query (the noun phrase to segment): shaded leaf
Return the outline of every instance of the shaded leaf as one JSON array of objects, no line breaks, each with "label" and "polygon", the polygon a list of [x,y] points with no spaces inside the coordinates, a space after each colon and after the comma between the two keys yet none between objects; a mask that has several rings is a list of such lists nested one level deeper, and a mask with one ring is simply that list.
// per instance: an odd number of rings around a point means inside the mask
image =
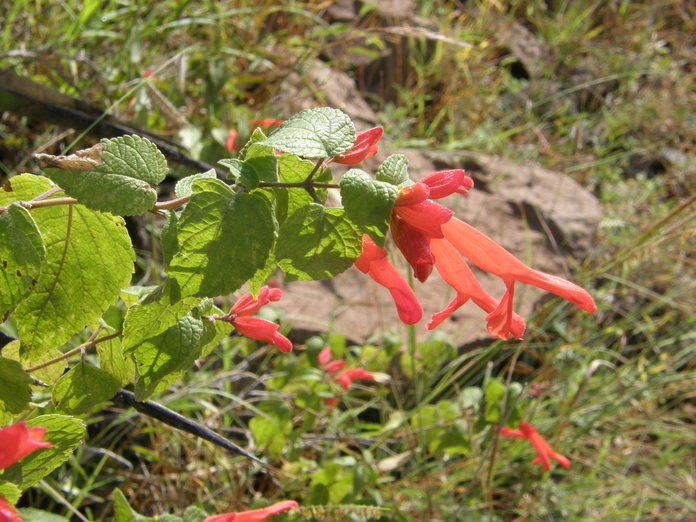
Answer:
[{"label": "shaded leaf", "polygon": [[316,280],[330,278],[342,272],[352,265],[361,252],[361,233],[346,216],[343,209],[333,208],[326,208],[316,203],[312,203],[301,208],[288,217],[281,227],[275,253],[279,265],[284,271],[300,280]]},{"label": "shaded leaf", "polygon": [[60,378],[53,388],[52,395],[52,401],[58,409],[64,412],[76,415],[88,413],[113,397],[121,384],[118,380],[103,370],[82,361]]}]

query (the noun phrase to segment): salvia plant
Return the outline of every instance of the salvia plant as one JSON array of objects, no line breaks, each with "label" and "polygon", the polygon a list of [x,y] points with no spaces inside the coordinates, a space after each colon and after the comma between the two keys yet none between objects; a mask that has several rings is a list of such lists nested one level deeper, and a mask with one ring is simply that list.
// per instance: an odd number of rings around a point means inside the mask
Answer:
[{"label": "salvia plant", "polygon": [[[526,283],[553,293],[591,313],[595,302],[585,290],[561,278],[532,269],[433,200],[471,190],[474,182],[461,170],[435,172],[415,184],[409,177],[406,157],[390,155],[373,175],[354,167],[335,180],[330,168],[332,163],[355,165],[376,154],[382,128],[357,133],[349,116],[333,108],[302,110],[266,134],[258,127],[236,157],[220,161],[225,177],[215,170],[187,176],[176,183],[174,199],[158,200],[158,186],[169,172],[164,156],[151,142],[135,135],[109,139],[69,156],[37,155],[44,175],[20,174],[9,179],[0,191],[0,316],[15,338],[3,347],[0,359],[0,425],[7,427],[0,431],[0,520],[19,520],[13,505],[24,491],[59,466],[86,437],[84,417],[113,399],[258,461],[262,461],[218,435],[149,400],[192,370],[195,360],[208,355],[232,331],[278,347],[280,352],[292,351],[292,344],[275,323],[255,316],[262,306],[282,298],[282,290],[267,284],[272,275],[282,270],[286,282],[330,279],[354,265],[391,293],[398,317],[407,325],[421,322],[423,311],[414,291],[388,259],[384,249],[388,234],[411,266],[416,280],[426,282],[434,267],[457,296],[425,325],[432,330],[468,300],[485,311],[489,333],[498,339],[522,338],[525,321],[512,311],[515,283]],[[130,286],[136,258],[123,217],[150,213],[161,219],[162,283],[151,287]],[[551,458],[567,468],[569,460],[553,451],[531,425],[521,422],[518,429],[503,427],[500,435],[529,439],[538,454],[536,461],[549,470]],[[322,369],[347,391],[355,379],[374,380],[373,374],[361,368],[347,368],[325,348],[318,359]],[[218,515],[209,520],[259,520],[298,507],[292,500],[259,510]],[[476,280],[469,264],[500,277],[507,287],[503,296],[490,296]],[[227,311],[217,308],[215,298],[233,293],[246,285],[249,291]],[[49,392],[52,413],[42,415],[31,394]],[[128,311],[117,325],[104,314],[121,299]],[[116,513],[130,513],[127,500],[117,491],[114,498]],[[327,190],[339,189],[342,207],[327,206]],[[208,515],[194,508],[185,519],[202,520]]]}]

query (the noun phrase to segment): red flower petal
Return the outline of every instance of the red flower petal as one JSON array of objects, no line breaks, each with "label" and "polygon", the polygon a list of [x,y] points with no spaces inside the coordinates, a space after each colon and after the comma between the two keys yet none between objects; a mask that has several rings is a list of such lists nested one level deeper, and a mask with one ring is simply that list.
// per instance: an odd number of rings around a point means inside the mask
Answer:
[{"label": "red flower petal", "polygon": [[505,281],[510,292],[512,284],[517,281],[537,287],[557,295],[589,313],[595,312],[596,306],[591,296],[582,288],[562,278],[532,269],[517,259],[510,253],[487,236],[466,223],[454,218],[442,224],[442,231],[449,242],[463,255],[480,269],[499,276]]},{"label": "red flower petal", "polygon": [[245,295],[238,299],[231,309],[229,313],[238,316],[250,316],[255,314],[264,306],[270,302],[279,301],[282,297],[282,291],[278,288],[271,288],[267,286],[263,286],[259,291],[258,298],[254,299],[251,293]]},{"label": "red flower petal", "polygon": [[41,427],[26,428],[26,422],[21,422],[0,430],[0,469],[4,469],[39,449],[51,447],[51,443],[44,440],[46,429]]},{"label": "red flower petal", "polygon": [[430,197],[430,190],[428,186],[422,183],[415,183],[415,184],[407,186],[401,189],[397,195],[394,205],[396,207],[415,205],[424,201]]},{"label": "red flower petal", "polygon": [[321,350],[318,356],[318,363],[322,366],[326,365],[331,359],[332,355],[330,347],[325,347],[325,348]]},{"label": "red flower petal", "polygon": [[473,181],[470,177],[466,176],[464,170],[448,170],[434,173],[427,176],[419,182],[429,187],[430,191],[429,199],[439,199],[450,195],[453,193],[466,194],[473,186]]},{"label": "red flower petal", "polygon": [[261,119],[251,119],[249,123],[250,127],[254,128],[257,127],[276,127],[280,126],[283,122],[283,120],[271,118],[263,118]]},{"label": "red flower petal", "polygon": [[277,332],[279,325],[263,319],[254,317],[243,316],[232,319],[231,323],[241,335],[263,342],[277,346],[283,352],[288,352],[292,351],[292,343],[285,337],[281,334]]},{"label": "red flower petal", "polygon": [[454,212],[430,200],[425,200],[415,204],[402,206],[394,206],[393,212],[413,227],[429,238],[440,238],[444,237],[442,226],[452,219]]},{"label": "red flower petal", "polygon": [[430,248],[428,239],[398,216],[394,215],[392,218],[390,227],[391,233],[396,245],[414,270],[414,275],[420,282],[425,282],[431,273],[435,262],[435,258],[432,253]]},{"label": "red flower petal", "polygon": [[22,522],[18,512],[14,510],[14,508],[8,504],[4,498],[0,494],[0,522]]},{"label": "red flower petal", "polygon": [[[445,239],[432,239],[429,244],[435,259],[435,265],[443,280],[457,291],[457,296],[444,310],[433,315],[431,321],[425,326],[429,329],[433,329],[470,299],[480,308],[490,314],[498,308],[498,302],[481,287],[465,260],[461,258],[457,250]],[[487,318],[489,332],[495,337],[506,340],[512,335],[516,339],[520,339],[524,333],[525,327],[524,321],[519,315],[512,313],[510,322],[505,324],[505,328]]]},{"label": "red flower petal", "polygon": [[395,303],[400,320],[407,324],[415,324],[422,318],[423,310],[414,293],[396,269],[386,258],[387,253],[376,245],[367,235],[363,235],[363,254],[356,260],[355,265],[358,269],[370,276],[374,281],[388,289]]},{"label": "red flower petal", "polygon": [[380,140],[383,134],[383,127],[376,127],[365,131],[356,133],[356,139],[353,147],[345,153],[335,157],[333,160],[334,162],[348,165],[354,165],[359,163],[365,159],[372,157],[377,154],[378,150],[377,142]]},{"label": "red flower petal", "polygon": [[345,365],[345,360],[335,360],[328,363],[324,366],[324,371],[327,373],[332,375],[337,373],[343,369]]},{"label": "red flower petal", "polygon": [[237,150],[236,142],[238,135],[237,131],[235,129],[231,129],[228,133],[226,141],[226,150],[229,152],[233,152],[231,151]]},{"label": "red flower petal", "polygon": [[553,459],[560,465],[566,469],[570,469],[570,462],[566,457],[555,452],[533,426],[521,420],[520,425],[520,430],[515,430],[504,427],[499,431],[501,435],[514,437],[528,439],[537,453],[537,457],[532,462],[532,464],[541,464],[545,471],[550,471],[550,460]]},{"label": "red flower petal", "polygon": [[205,518],[203,522],[263,522],[268,518],[280,513],[299,507],[298,503],[294,501],[281,501],[268,507],[240,512],[217,515]]}]

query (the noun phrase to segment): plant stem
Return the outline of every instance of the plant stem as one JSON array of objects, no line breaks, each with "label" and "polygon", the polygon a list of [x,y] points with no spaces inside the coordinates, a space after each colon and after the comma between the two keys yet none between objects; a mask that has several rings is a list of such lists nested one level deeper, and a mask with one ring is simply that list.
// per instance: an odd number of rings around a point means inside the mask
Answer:
[{"label": "plant stem", "polygon": [[109,335],[96,339],[95,340],[96,335],[102,330],[97,330],[86,342],[67,352],[55,358],[25,370],[28,373],[44,368],[66,359],[80,352],[104,341],[115,338],[121,335],[123,331],[119,331]]}]

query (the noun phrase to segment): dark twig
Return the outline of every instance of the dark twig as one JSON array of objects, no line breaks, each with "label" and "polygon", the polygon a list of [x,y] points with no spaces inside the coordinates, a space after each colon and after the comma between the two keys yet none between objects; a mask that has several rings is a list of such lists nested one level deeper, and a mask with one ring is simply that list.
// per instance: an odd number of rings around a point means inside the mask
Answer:
[{"label": "dark twig", "polygon": [[166,424],[209,441],[235,454],[241,455],[258,463],[267,468],[265,463],[235,444],[209,429],[191,420],[190,420],[158,403],[149,400],[142,402],[135,400],[134,394],[126,390],[119,390],[113,399],[117,403],[121,403],[133,408],[139,412],[150,417],[157,419]]}]

